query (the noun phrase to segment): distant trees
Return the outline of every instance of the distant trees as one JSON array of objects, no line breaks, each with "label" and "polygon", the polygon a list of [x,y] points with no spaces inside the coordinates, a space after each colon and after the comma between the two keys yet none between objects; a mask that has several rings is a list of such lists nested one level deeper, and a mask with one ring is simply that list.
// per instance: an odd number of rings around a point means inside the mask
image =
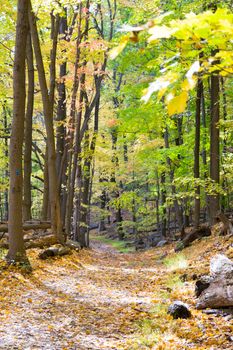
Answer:
[{"label": "distant trees", "polygon": [[[112,50],[111,55],[120,72],[124,72],[124,91],[116,96],[124,101],[116,112],[117,119],[120,119],[118,130],[128,136],[126,139],[129,155],[131,151],[132,140],[140,139],[145,124],[144,138],[150,142],[157,137],[157,145],[149,149],[139,141],[136,163],[143,165],[140,170],[134,164],[134,178],[140,182],[142,172],[149,173],[148,199],[154,192],[157,205],[151,212],[157,219],[158,227],[164,235],[168,235],[171,228],[176,227],[180,230],[191,223],[198,227],[203,220],[208,220],[210,224],[214,224],[219,210],[230,210],[232,183],[231,179],[232,169],[225,162],[231,158],[231,150],[226,157],[231,125],[227,111],[230,107],[230,90],[226,91],[226,87],[231,85],[231,74],[232,46],[229,42],[231,33],[222,22],[223,18],[232,25],[232,13],[226,8],[218,8],[214,5],[211,10],[194,15],[188,14],[185,19],[170,22],[168,18],[172,13],[163,14],[154,21],[148,21],[149,45],[146,45],[144,40],[139,40],[140,32],[143,32],[143,26],[128,26],[122,29],[129,33],[121,37],[118,45]],[[118,187],[123,184],[122,199],[129,190],[129,173],[122,179],[122,172],[128,172],[127,166],[122,168],[118,181]],[[146,80],[151,82],[142,99],[148,103],[143,109],[139,101]],[[137,192],[141,198],[145,195],[144,185],[137,186]],[[152,114],[159,122],[155,126],[150,124]],[[137,218],[137,225],[142,225],[144,212]],[[221,76],[225,76],[224,86],[221,90]],[[120,159],[120,143],[115,148]],[[182,2],[181,7],[185,11],[187,6]],[[141,212],[141,208],[138,204],[136,212]],[[134,127],[140,119],[140,127]],[[225,151],[221,157],[221,149]],[[134,63],[132,70],[132,55]],[[156,91],[156,96],[150,97]],[[147,132],[151,135],[146,137]],[[164,139],[162,143],[161,134]],[[153,75],[157,76],[156,81]]]},{"label": "distant trees", "polygon": [[[9,229],[10,242],[8,260],[26,259],[23,243],[22,222],[32,218],[36,210],[42,214],[37,218],[51,220],[52,230],[59,242],[64,243],[66,235],[79,241],[82,247],[88,247],[90,220],[97,220],[101,231],[111,223],[115,224],[119,240],[126,238],[128,234],[138,238],[140,233],[156,231],[166,237],[192,223],[198,228],[201,221],[207,218],[212,225],[219,209],[230,209],[233,189],[231,159],[231,122],[228,114],[231,109],[231,78],[233,54],[231,39],[232,14],[225,8],[180,17],[180,12],[189,13],[191,1],[181,2],[179,9],[167,2],[155,9],[162,14],[151,22],[156,4],[148,1],[145,13],[135,5],[119,3],[115,0],[85,1],[77,4],[52,2],[44,9],[42,4],[37,8],[35,3],[19,0],[14,63],[14,99],[10,149]],[[11,107],[10,90],[11,58],[13,46],[6,34],[0,41],[4,48],[4,55],[0,54],[0,62],[6,62],[4,79],[0,78],[3,98],[0,94],[0,106],[3,116],[5,159],[7,158],[7,144]],[[8,25],[12,32],[13,18],[8,24],[7,15],[0,17],[0,22]],[[146,24],[136,27],[129,24],[138,22]],[[4,162],[4,175],[9,170]],[[122,27],[123,34],[115,29]]]}]

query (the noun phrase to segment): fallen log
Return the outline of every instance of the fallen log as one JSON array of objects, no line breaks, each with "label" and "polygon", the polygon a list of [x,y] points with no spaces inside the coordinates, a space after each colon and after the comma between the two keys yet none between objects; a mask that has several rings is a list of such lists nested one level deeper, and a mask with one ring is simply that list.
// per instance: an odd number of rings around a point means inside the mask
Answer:
[{"label": "fallen log", "polygon": [[[34,230],[38,230],[40,229],[45,230],[51,228],[51,223],[49,222],[44,222],[40,223],[24,223],[23,226],[23,230],[25,231]],[[0,224],[0,232],[4,233],[8,232],[8,224]]]},{"label": "fallen log", "polygon": [[220,235],[233,235],[233,226],[232,221],[227,218],[223,213],[219,212],[216,217],[216,218],[220,223],[221,221],[223,225],[222,229],[220,233]]},{"label": "fallen log", "polygon": [[175,252],[181,251],[183,249],[187,247],[194,241],[203,237],[207,237],[211,235],[211,231],[210,227],[206,225],[203,225],[198,228],[193,229],[190,233],[186,234],[184,238],[179,242],[175,248]]},{"label": "fallen log", "polygon": [[[45,236],[37,238],[38,239],[27,240],[25,241],[25,245],[26,249],[35,248],[42,248],[47,247],[53,245],[57,243],[57,239],[56,236],[50,234],[50,235]],[[9,244],[7,240],[5,238],[0,244],[0,248],[4,248],[7,249],[9,248]]]},{"label": "fallen log", "polygon": [[58,256],[62,256],[70,254],[71,250],[69,247],[64,247],[60,246],[62,247],[50,247],[47,249],[43,251],[39,254],[39,258],[43,260],[47,259],[51,257]]}]

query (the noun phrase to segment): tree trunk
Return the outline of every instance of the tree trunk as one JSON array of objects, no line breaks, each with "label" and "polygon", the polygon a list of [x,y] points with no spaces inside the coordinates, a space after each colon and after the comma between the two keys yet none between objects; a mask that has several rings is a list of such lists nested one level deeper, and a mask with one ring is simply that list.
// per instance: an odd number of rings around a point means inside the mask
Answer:
[{"label": "tree trunk", "polygon": [[[215,184],[219,184],[220,161],[219,138],[219,124],[218,126],[220,116],[219,105],[219,95],[220,87],[219,80],[219,76],[216,72],[211,75],[211,108],[210,115],[211,119],[210,132],[210,176],[211,180],[213,180]],[[220,209],[219,204],[219,193],[214,194],[209,196],[210,214],[210,224],[213,224],[215,221],[215,217],[219,210]]]},{"label": "tree trunk", "polygon": [[28,83],[27,106],[25,122],[25,138],[24,161],[24,183],[23,188],[24,192],[23,211],[23,220],[26,221],[31,219],[31,207],[32,203],[31,196],[31,178],[32,166],[31,162],[32,144],[32,121],[34,101],[34,74],[33,53],[32,48],[31,37],[28,33],[27,44],[27,59],[28,79]]},{"label": "tree trunk", "polygon": [[13,111],[12,130],[10,144],[10,180],[9,203],[9,220],[8,224],[9,234],[9,250],[6,258],[9,263],[20,262],[28,262],[26,256],[26,252],[23,239],[22,216],[23,185],[22,166],[22,155],[24,135],[25,103],[26,92],[25,83],[25,71],[26,49],[28,30],[28,0],[18,0],[17,13],[17,20],[14,65],[13,86],[14,100]]},{"label": "tree trunk", "polygon": [[[57,160],[56,158],[57,164],[57,171],[59,174],[59,170],[62,162],[62,156],[64,152],[65,145],[66,127],[65,129],[66,113],[66,92],[65,79],[67,72],[67,62],[65,61],[60,65],[59,80],[57,88],[58,90],[58,97],[57,116],[57,120],[58,124],[56,132],[56,136],[57,140],[56,139]],[[60,24],[59,33],[60,35],[65,36],[67,31],[67,18],[63,16],[60,20]]]},{"label": "tree trunk", "polygon": [[[195,126],[195,139],[194,160],[194,177],[198,182],[200,178],[200,165],[199,161],[200,147],[200,129],[201,105],[202,87],[202,83],[199,77],[197,85],[196,105]],[[200,223],[200,186],[199,184],[195,184],[195,195],[194,222],[194,226],[195,228],[199,227]]]},{"label": "tree trunk", "polygon": [[[8,221],[8,215],[9,209],[8,190],[7,188],[4,192],[4,220]],[[4,128],[6,135],[8,131],[7,110],[8,112],[8,110],[6,105],[4,103],[3,107],[4,115]],[[4,154],[7,159],[8,159],[9,154],[8,145],[8,140],[9,139],[5,138],[5,150]],[[8,180],[9,176],[9,169],[8,171],[9,164],[7,163],[5,172],[5,176]]]},{"label": "tree trunk", "polygon": [[30,3],[29,12],[29,20],[32,39],[37,66],[40,86],[41,88],[42,97],[44,113],[46,130],[47,137],[48,153],[48,163],[49,185],[49,193],[51,213],[51,221],[52,229],[53,233],[57,236],[58,241],[62,243],[64,242],[64,236],[62,230],[61,212],[60,207],[60,202],[58,190],[58,179],[56,169],[56,159],[55,142],[53,124],[53,110],[49,96],[46,79],[43,61],[41,51],[38,33],[36,23],[35,15],[33,14],[31,5]]},{"label": "tree trunk", "polygon": [[[229,189],[230,187],[228,183],[227,174],[225,167],[223,165],[222,186],[224,190],[227,194],[227,196],[224,196],[222,199],[221,207],[222,211],[223,211],[230,208],[229,201],[230,196]],[[223,77],[221,77],[222,99],[222,104],[223,120],[226,121],[227,119],[228,112],[227,109],[227,96],[225,88],[225,82]],[[227,130],[224,126],[224,130],[223,149],[223,164],[224,162],[224,158],[226,158],[227,152]]]},{"label": "tree trunk", "polygon": [[[203,137],[203,141],[202,157],[204,168],[204,179],[206,180],[208,177],[207,156],[206,146],[207,144],[207,132],[206,113],[205,99],[204,92],[204,88],[203,81],[201,87],[202,92],[201,97],[201,108],[202,122],[202,126],[204,130]],[[209,198],[207,193],[205,191],[206,208],[205,213],[204,220],[205,222],[208,217],[209,219]]]},{"label": "tree trunk", "polygon": [[[76,55],[75,62],[73,83],[71,103],[70,116],[68,135],[68,141],[66,145],[65,152],[67,155],[68,178],[67,179],[68,188],[66,202],[65,228],[66,234],[67,236],[70,235],[73,210],[74,191],[76,171],[77,167],[77,160],[76,155],[77,141],[74,146],[74,136],[75,122],[81,122],[82,110],[82,105],[83,95],[81,90],[79,97],[79,109],[80,110],[76,111],[76,102],[79,85],[83,84],[78,80],[85,79],[85,75],[83,73],[79,79],[78,70],[80,67],[80,45],[81,41],[82,9],[81,3],[79,7],[78,28],[78,35],[76,41]],[[77,130],[80,129],[80,125],[76,125],[76,139],[77,137]],[[73,153],[73,147],[75,148]]]},{"label": "tree trunk", "polygon": [[[67,166],[67,152],[65,152],[66,132],[66,125],[65,127],[66,119],[66,111],[67,113],[66,104],[66,93],[65,78],[67,74],[67,63],[65,60],[60,66],[59,78],[58,87],[58,98],[57,115],[57,119],[58,125],[56,131],[56,148],[57,156],[56,160],[57,174],[59,174],[59,187],[61,206],[63,226],[65,222],[65,214],[67,195],[67,176],[66,172]],[[65,17],[60,18],[59,34],[63,36],[62,39],[65,40],[67,32],[67,16],[65,13]]]},{"label": "tree trunk", "polygon": [[162,224],[161,227],[161,233],[163,237],[166,237],[167,230],[167,226],[166,209],[165,205],[166,203],[166,175],[164,171],[161,175],[161,204],[163,208]]},{"label": "tree trunk", "polygon": [[227,218],[223,213],[219,212],[216,217],[216,219],[222,222],[223,224],[223,228],[221,230],[221,235],[226,235],[228,234],[233,235],[233,226],[232,221]]},{"label": "tree trunk", "polygon": [[51,215],[50,216],[49,203],[49,184],[48,165],[48,148],[46,145],[46,149],[44,161],[44,180],[43,199],[43,203],[41,216],[42,220],[47,220]]},{"label": "tree trunk", "polygon": [[[171,160],[168,156],[167,159],[167,164],[170,170],[170,179],[172,194],[174,197],[174,206],[176,217],[176,219],[178,223],[178,227],[181,232],[184,224],[183,221],[182,209],[179,204],[178,201],[175,196],[176,196],[176,187],[173,183],[174,177],[174,171],[172,168]],[[169,139],[168,128],[166,127],[164,135],[164,141],[166,150],[167,149],[169,149]],[[178,137],[179,142],[181,142],[181,141]]]}]

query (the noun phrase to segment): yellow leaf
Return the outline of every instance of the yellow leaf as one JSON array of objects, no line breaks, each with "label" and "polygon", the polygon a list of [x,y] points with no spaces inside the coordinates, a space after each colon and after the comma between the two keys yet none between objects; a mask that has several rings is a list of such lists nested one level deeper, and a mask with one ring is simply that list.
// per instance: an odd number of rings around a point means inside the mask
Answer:
[{"label": "yellow leaf", "polygon": [[193,89],[196,85],[197,82],[197,78],[196,77],[192,77],[194,78],[187,80],[189,79],[185,79],[182,83],[181,86],[182,90],[188,91]]},{"label": "yellow leaf", "polygon": [[184,112],[186,108],[188,97],[188,93],[185,91],[183,91],[180,95],[176,96],[170,100],[169,101],[167,105],[168,111],[169,116],[171,116],[175,114],[179,114]]},{"label": "yellow leaf", "polygon": [[151,34],[151,36],[148,41],[150,42],[155,41],[158,39],[165,38],[169,38],[178,30],[175,28],[171,28],[165,25],[161,26],[155,26],[150,29],[149,30],[149,34]]},{"label": "yellow leaf", "polygon": [[129,40],[130,39],[129,36],[124,36],[121,40],[118,46],[114,48],[111,50],[110,50],[109,54],[109,58],[113,60],[123,51]]}]

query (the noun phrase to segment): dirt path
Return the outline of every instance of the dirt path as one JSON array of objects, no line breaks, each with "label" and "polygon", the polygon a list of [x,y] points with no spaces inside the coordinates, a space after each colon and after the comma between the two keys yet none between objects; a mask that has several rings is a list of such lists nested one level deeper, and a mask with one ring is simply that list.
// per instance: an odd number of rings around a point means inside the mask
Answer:
[{"label": "dirt path", "polygon": [[0,298],[0,349],[32,350],[36,349],[45,350],[70,350],[129,349],[126,344],[126,339],[133,338],[136,327],[135,321],[143,318],[151,307],[154,294],[153,289],[156,274],[158,278],[155,264],[152,259],[145,260],[145,256],[138,254],[120,254],[108,246],[95,242],[91,251],[83,251],[79,253],[73,253],[72,256],[44,262],[39,261],[36,257],[39,252],[31,250],[30,255],[34,270],[33,275],[29,277],[22,276],[14,271],[1,279],[4,294]]}]

